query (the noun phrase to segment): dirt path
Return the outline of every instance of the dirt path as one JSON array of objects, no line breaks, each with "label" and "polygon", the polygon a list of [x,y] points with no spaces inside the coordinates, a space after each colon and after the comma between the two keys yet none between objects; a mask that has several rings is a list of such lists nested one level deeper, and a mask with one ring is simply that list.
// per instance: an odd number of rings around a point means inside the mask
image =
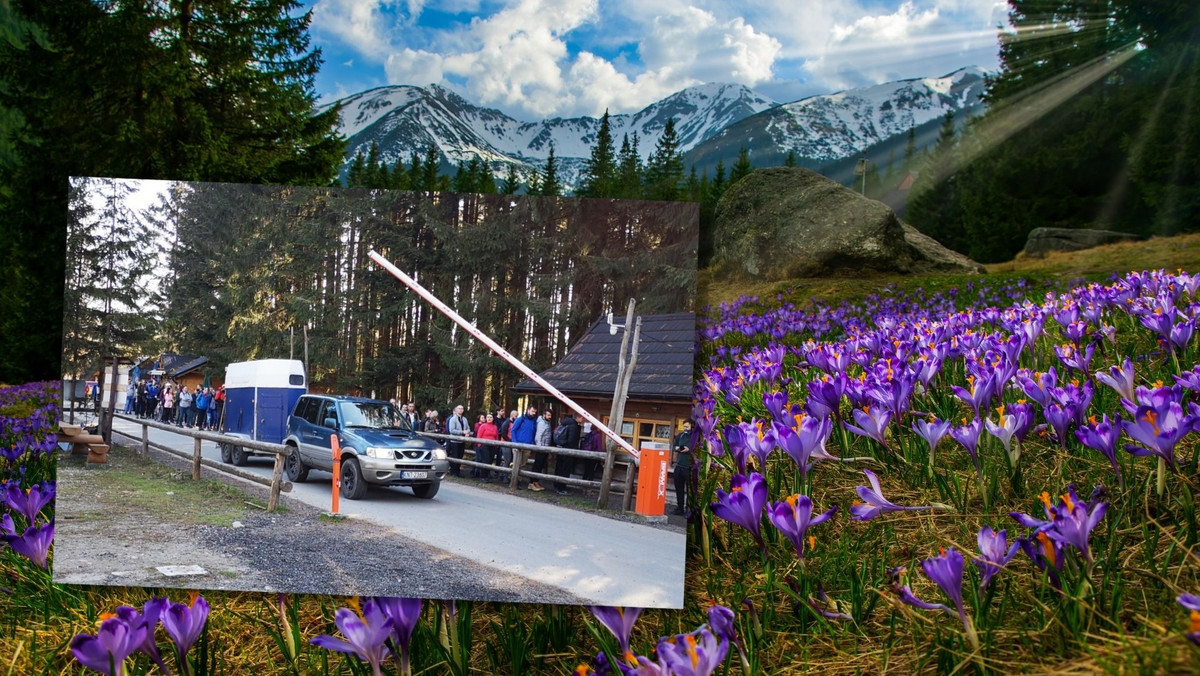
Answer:
[{"label": "dirt path", "polygon": [[[490,568],[399,536],[386,528],[362,521],[325,518],[317,508],[284,499],[285,510],[271,515],[247,503],[266,505],[266,489],[228,479],[191,481],[190,466],[177,457],[153,451],[150,458],[137,456],[132,449],[115,446],[106,465],[87,466],[82,457],[62,456],[59,463],[53,578],[58,583],[353,595],[375,595],[577,604],[580,600],[566,591]],[[159,567],[196,565],[205,572],[175,576],[164,573]]]}]

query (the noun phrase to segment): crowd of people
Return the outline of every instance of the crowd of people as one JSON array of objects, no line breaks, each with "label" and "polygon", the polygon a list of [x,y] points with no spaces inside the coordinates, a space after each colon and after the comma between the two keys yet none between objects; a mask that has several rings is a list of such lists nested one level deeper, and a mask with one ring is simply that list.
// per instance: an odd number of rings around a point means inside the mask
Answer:
[{"label": "crowd of people", "polygon": [[[458,405],[443,419],[437,410],[425,409],[423,416],[418,416],[415,403],[410,402],[401,407],[394,399],[393,404],[407,423],[416,430],[502,442],[506,441],[533,445],[605,452],[603,433],[593,430],[591,423],[581,422],[581,417],[567,411],[555,423],[553,410],[549,408],[539,411],[537,406],[531,404],[523,413],[519,410],[486,412],[477,413],[473,424],[467,416],[463,405]],[[493,444],[450,440],[446,445],[449,458],[463,460],[468,446],[473,445],[474,461],[494,468],[511,468],[514,460],[514,449],[501,443]],[[578,471],[584,480],[597,480],[601,464],[598,460],[582,459],[562,454],[553,454],[553,475],[562,478],[569,478]],[[466,476],[486,483],[507,481],[507,473],[473,465]],[[551,473],[548,469],[551,459],[548,452],[532,451],[533,465],[530,469],[536,473]],[[565,482],[555,481],[552,488],[560,495],[569,495],[570,490]],[[522,488],[537,492],[547,489],[535,478]],[[454,476],[464,477],[463,465],[452,463],[450,473]]]},{"label": "crowd of people", "polygon": [[152,377],[130,382],[126,394],[124,413],[135,416],[140,419],[147,419],[169,424],[202,430],[218,430],[225,402],[225,385],[216,388],[197,386],[191,387]]}]

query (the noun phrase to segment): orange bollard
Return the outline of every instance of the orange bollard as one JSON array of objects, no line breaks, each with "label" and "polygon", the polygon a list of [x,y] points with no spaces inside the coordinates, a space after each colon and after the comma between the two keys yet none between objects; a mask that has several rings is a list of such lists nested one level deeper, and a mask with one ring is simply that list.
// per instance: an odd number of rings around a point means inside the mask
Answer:
[{"label": "orange bollard", "polygon": [[331,513],[337,515],[339,507],[340,479],[340,465],[341,453],[340,444],[337,435],[335,434],[331,436],[332,460],[332,504]]}]

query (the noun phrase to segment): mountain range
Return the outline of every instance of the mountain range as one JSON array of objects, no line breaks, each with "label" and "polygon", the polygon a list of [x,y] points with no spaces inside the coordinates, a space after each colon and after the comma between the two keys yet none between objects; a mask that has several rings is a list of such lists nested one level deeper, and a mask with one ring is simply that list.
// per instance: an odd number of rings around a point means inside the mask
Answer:
[{"label": "mountain range", "polygon": [[[799,164],[839,178],[862,156],[879,164],[905,144],[912,129],[918,149],[932,143],[945,113],[952,110],[959,119],[982,112],[985,72],[972,66],[939,77],[902,80],[784,103],[776,102],[738,84],[707,84],[686,88],[635,113],[609,115],[612,135],[618,149],[624,135],[637,135],[639,152],[646,159],[653,151],[669,118],[674,120],[685,165],[712,175],[719,160],[730,168],[742,146],[748,149],[754,166],[780,165],[791,151]],[[478,106],[445,87],[397,85],[372,89],[341,99],[341,133],[348,138],[345,172],[357,152],[368,153],[372,143],[389,166],[416,153],[423,155],[431,144],[438,149],[444,171],[451,172],[457,164],[477,157],[486,162],[499,180],[506,175],[511,162],[524,182],[542,169],[553,144],[562,183],[570,190],[577,184],[600,126],[600,118],[580,117],[521,122],[497,110]]]}]

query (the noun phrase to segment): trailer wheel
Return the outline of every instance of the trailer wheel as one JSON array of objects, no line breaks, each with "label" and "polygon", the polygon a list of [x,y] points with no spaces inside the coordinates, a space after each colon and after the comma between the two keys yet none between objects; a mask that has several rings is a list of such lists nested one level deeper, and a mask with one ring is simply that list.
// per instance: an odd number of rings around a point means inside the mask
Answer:
[{"label": "trailer wheel", "polygon": [[233,446],[231,453],[231,461],[233,465],[238,467],[245,466],[247,463],[248,455],[241,446]]},{"label": "trailer wheel", "polygon": [[221,461],[226,464],[232,464],[232,448],[230,444],[223,442],[219,443]]},{"label": "trailer wheel", "polygon": [[299,452],[296,446],[288,444],[290,453],[285,457],[284,464],[284,469],[289,481],[296,483],[302,483],[307,480],[309,469],[299,457]]},{"label": "trailer wheel", "polygon": [[362,475],[358,461],[351,457],[343,460],[341,467],[341,495],[347,499],[354,500],[360,499],[365,496],[367,489],[367,485]]},{"label": "trailer wheel", "polygon": [[426,499],[431,499],[436,495],[440,487],[440,482],[438,481],[422,484],[416,484],[411,487],[414,494],[417,498]]}]

